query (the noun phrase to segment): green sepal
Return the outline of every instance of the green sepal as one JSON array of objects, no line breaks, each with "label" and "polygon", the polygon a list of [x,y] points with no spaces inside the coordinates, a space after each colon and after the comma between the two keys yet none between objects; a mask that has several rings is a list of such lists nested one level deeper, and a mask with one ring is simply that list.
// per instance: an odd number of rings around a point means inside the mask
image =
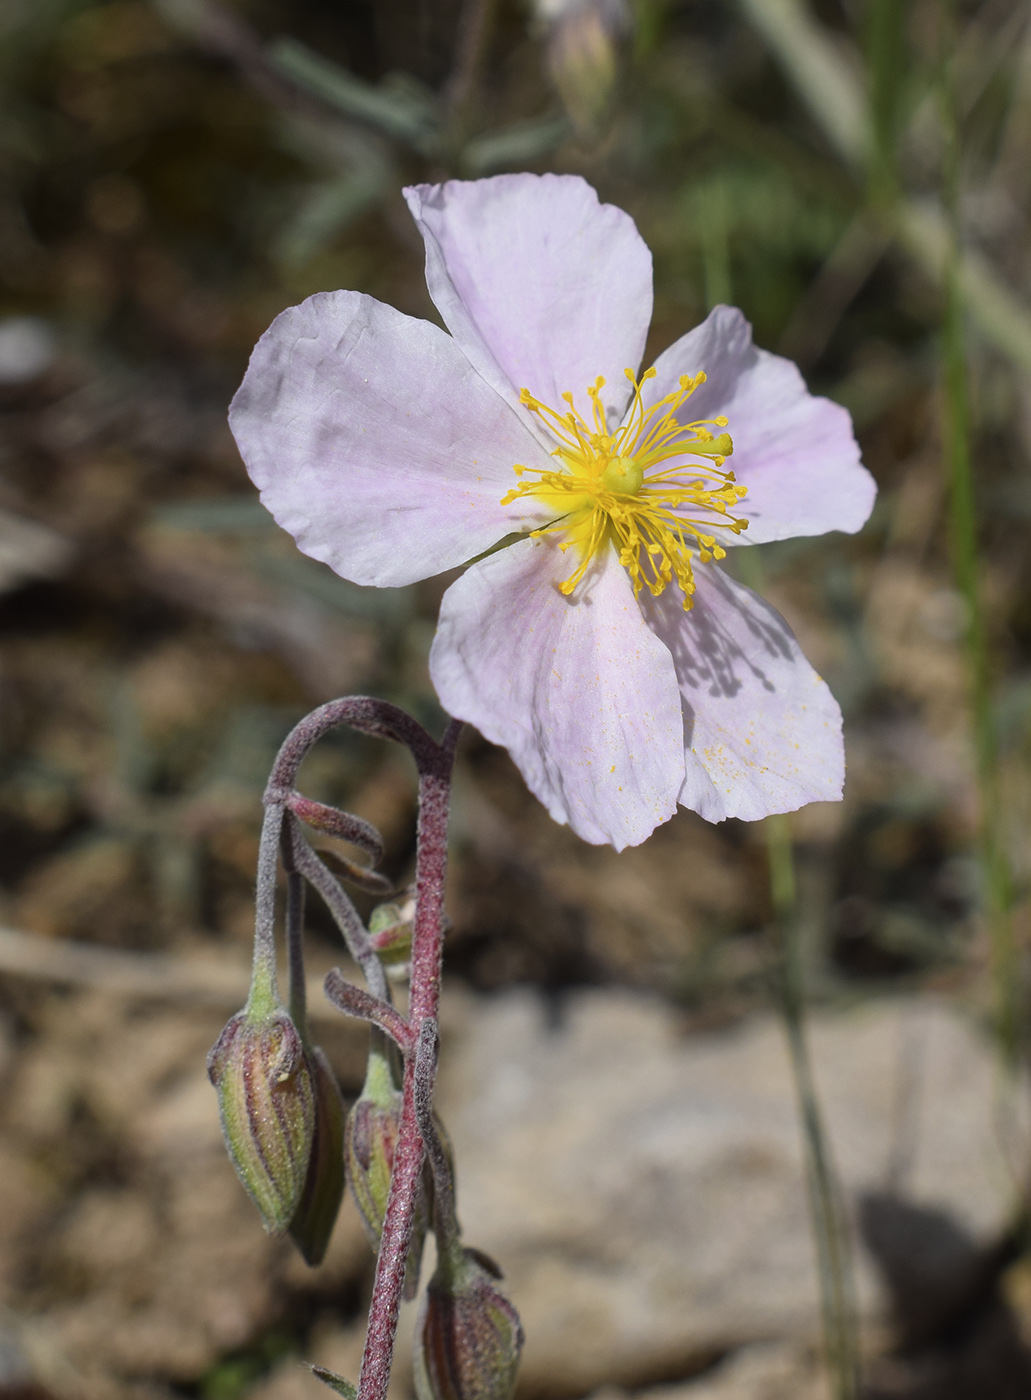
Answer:
[{"label": "green sepal", "polygon": [[305,1185],[299,1204],[289,1226],[289,1234],[308,1264],[313,1268],[322,1262],[338,1215],[345,1184],[343,1147],[345,1112],[338,1084],[322,1050],[314,1046],[307,1052],[315,1090],[315,1128]]},{"label": "green sepal", "polygon": [[509,1400],[514,1390],[524,1337],[517,1311],[499,1285],[500,1271],[491,1259],[477,1250],[459,1248],[446,1264],[441,1259],[424,1296],[418,1321],[414,1359],[414,1377],[417,1400]]},{"label": "green sepal", "polygon": [[323,1367],[311,1364],[310,1369],[313,1375],[346,1400],[357,1400],[357,1387],[345,1378]]},{"label": "green sepal", "polygon": [[256,1205],[268,1232],[285,1233],[299,1205],[305,1184],[315,1128],[315,1088],[309,1061],[298,1029],[284,1008],[259,1001],[230,1019],[208,1057],[208,1074],[217,1092],[224,1142],[241,1182]]}]

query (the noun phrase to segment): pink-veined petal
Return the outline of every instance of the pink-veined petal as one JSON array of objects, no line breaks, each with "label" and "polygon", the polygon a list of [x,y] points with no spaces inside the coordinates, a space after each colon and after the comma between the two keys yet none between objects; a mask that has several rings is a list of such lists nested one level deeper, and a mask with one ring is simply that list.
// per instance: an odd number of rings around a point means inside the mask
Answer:
[{"label": "pink-veined petal", "polygon": [[359,585],[399,586],[465,563],[509,533],[539,518],[525,498],[503,507],[500,499],[516,482],[513,464],[552,464],[510,405],[473,370],[453,339],[438,328],[355,292],[341,291],[316,295],[279,315],[254,349],[245,378],[230,408],[230,422],[243,458],[267,508],[303,551]]},{"label": "pink-veined petal", "polygon": [[848,411],[830,400],[810,395],[795,363],[754,347],[749,323],[738,309],[718,305],[702,324],[673,344],[656,360],[656,378],[648,383],[645,398],[649,404],[677,387],[679,376],[705,371],[707,379],[678,411],[681,421],[727,417],[735,451],[726,465],[749,491],[736,513],[750,522],[741,537],[724,530],[718,536],[721,545],[758,543],[837,530],[853,534],[866,522],[873,505],[877,485],[861,462]]},{"label": "pink-veined petal", "polygon": [[618,420],[631,394],[624,369],[638,370],[652,312],[652,257],[629,214],[599,201],[596,193],[580,176],[512,174],[471,182],[455,181],[406,189],[406,199],[426,243],[426,274],[429,291],[448,328],[484,377],[500,392],[515,394],[523,387],[552,408],[566,412],[561,393],[572,392],[578,409],[587,417],[590,407],[586,392],[600,374],[607,380],[601,400]]},{"label": "pink-veined petal", "polygon": [[794,810],[811,801],[839,800],[845,775],[841,712],[830,691],[805,658],[785,620],[769,604],[714,565],[694,564],[697,587],[691,612],[683,612],[681,590],[670,584],[658,598],[642,595],[642,611],[673,657],[683,701],[687,775],[678,801],[707,820],[719,821],[731,816],[753,821],[770,814]]},{"label": "pink-veined petal", "polygon": [[515,543],[471,567],[445,594],[430,660],[431,675],[442,704],[451,714],[474,724],[487,739],[508,749],[529,786],[557,822],[568,823],[580,837],[595,844],[610,843],[618,850],[639,843],[673,814],[684,777],[684,745],[680,697],[671,654],[645,623],[626,574],[610,546],[599,555],[583,583],[569,599],[557,587],[574,565],[549,538]]}]

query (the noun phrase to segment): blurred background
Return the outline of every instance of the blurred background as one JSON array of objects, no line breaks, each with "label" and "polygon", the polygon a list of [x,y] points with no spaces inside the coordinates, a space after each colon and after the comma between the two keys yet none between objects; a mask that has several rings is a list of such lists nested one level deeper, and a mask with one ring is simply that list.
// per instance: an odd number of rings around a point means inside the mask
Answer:
[{"label": "blurred background", "polygon": [[[761,345],[797,359],[812,388],[849,407],[881,497],[865,532],[761,548],[763,584],[843,706],[849,767],[844,803],[809,807],[793,819],[801,948],[818,1078],[852,1216],[868,1397],[1019,1397],[1031,1394],[1031,1265],[1025,1257],[1026,1095],[997,1050],[983,864],[985,803],[1006,887],[993,906],[1010,928],[1009,987],[1022,1007],[1031,806],[1031,245],[1031,17],[1022,1],[851,0],[516,0],[2,0],[0,36],[0,1395],[97,1400],[301,1400],[319,1393],[299,1357],[355,1374],[372,1259],[348,1204],[326,1263],[313,1272],[264,1235],[223,1154],[203,1054],[245,994],[261,792],[277,744],[302,713],[336,694],[372,691],[440,730],[425,660],[445,579],[404,590],[361,590],[302,556],[257,503],[224,420],[253,343],[279,310],[318,290],[355,287],[414,315],[436,318],[423,284],[421,246],[399,194],[403,183],[522,169],[579,172],[634,217],[656,258],[651,358],[723,300],[742,306]],[[773,1007],[779,953],[763,827],[679,815],[641,847],[616,856],[551,825],[503,752],[467,734],[456,775],[442,1098],[459,1152],[459,1204],[470,1240],[498,1254],[528,1328],[524,1396],[568,1400],[599,1391],[716,1400],[822,1396],[818,1300],[791,1080]],[[969,601],[953,565],[943,356],[950,229],[961,238],[976,539],[986,670],[973,684],[965,643]],[[304,788],[379,825],[398,884],[411,877],[415,783],[402,755],[341,735],[307,760]],[[361,1086],[366,1034],[324,1010],[316,1027],[348,1094]],[[311,901],[312,976],[341,960],[330,921]],[[986,722],[992,732],[991,777],[975,757]]]}]

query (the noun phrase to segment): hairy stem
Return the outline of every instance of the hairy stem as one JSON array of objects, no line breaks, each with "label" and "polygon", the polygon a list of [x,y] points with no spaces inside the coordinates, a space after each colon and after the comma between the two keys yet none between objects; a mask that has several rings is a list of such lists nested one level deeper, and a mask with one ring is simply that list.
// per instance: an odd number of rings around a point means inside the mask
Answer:
[{"label": "hairy stem", "polygon": [[367,1021],[384,1033],[400,1049],[406,1053],[412,1049],[413,1040],[409,1023],[390,1003],[348,982],[336,968],[326,975],[324,986],[325,993],[330,1001],[347,1015]]},{"label": "hairy stem", "polygon": [[287,897],[286,924],[288,959],[288,1001],[290,1016],[306,1044],[308,1039],[305,969],[303,960],[304,882],[302,877],[297,871],[289,871],[287,875]]},{"label": "hairy stem", "polygon": [[266,807],[260,841],[256,882],[255,931],[252,980],[247,1009],[259,1014],[267,1012],[279,1003],[275,935],[276,891],[280,837],[283,824],[283,808],[276,804]]},{"label": "hairy stem", "polygon": [[[418,1068],[420,1101],[431,1104],[436,1063],[409,1051],[405,1060],[402,1109],[388,1200],[378,1258],[358,1390],[359,1400],[385,1400],[424,1154],[416,1104],[416,1077]],[[416,867],[416,909],[412,948],[409,1026],[416,1045],[421,1041],[424,1023],[431,1022],[434,1035],[438,1012],[443,936],[443,905],[447,860],[447,841],[451,767],[461,725],[451,723],[439,747],[420,729],[421,740],[410,728],[401,740],[409,744],[419,769],[419,812]]]},{"label": "hairy stem", "polygon": [[450,1165],[434,1119],[432,1099],[439,1046],[437,1023],[430,1018],[423,1020],[416,1052],[415,1097],[417,1119],[433,1178],[434,1225],[438,1254],[438,1266],[455,1271],[461,1259],[460,1232],[456,1215],[454,1185]]},{"label": "hairy stem", "polygon": [[[387,702],[365,697],[350,697],[325,704],[301,721],[282,744],[265,792],[266,816],[259,862],[258,936],[256,946],[275,988],[274,920],[276,857],[280,844],[288,879],[288,930],[292,999],[301,1009],[301,887],[306,879],[324,899],[365,976],[370,991],[352,986],[335,970],[326,978],[326,994],[344,1012],[366,1019],[388,1035],[404,1056],[401,1111],[358,1388],[358,1400],[385,1400],[425,1155],[419,1115],[431,1124],[444,924],[444,902],[451,772],[461,724],[452,720],[438,745],[412,717]],[[411,958],[409,1011],[406,1019],[391,1004],[384,969],[346,892],[305,839],[301,822],[360,846],[376,861],[383,851],[378,833],[358,819],[304,797],[294,787],[303,758],[316,741],[339,724],[405,745],[413,755],[419,776],[415,911]],[[376,889],[367,870],[354,871]]]},{"label": "hairy stem", "polygon": [[384,969],[369,941],[367,932],[352,902],[338,881],[307,843],[297,826],[296,818],[290,813],[287,822],[287,831],[289,838],[289,860],[298,872],[305,877],[322,898],[339,928],[349,952],[359,965],[374,996],[384,1001],[390,999]]}]

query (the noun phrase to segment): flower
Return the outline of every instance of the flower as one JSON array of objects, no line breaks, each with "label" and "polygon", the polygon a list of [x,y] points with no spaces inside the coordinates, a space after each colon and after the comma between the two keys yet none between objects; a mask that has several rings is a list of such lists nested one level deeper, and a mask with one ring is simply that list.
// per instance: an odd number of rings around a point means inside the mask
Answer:
[{"label": "flower", "polygon": [[429,664],[443,707],[510,751],[529,786],[554,818],[593,843],[637,844],[682,803],[707,819],[754,818],[841,796],[844,766],[840,711],[779,613],[717,566],[727,546],[862,527],[876,494],[843,408],[809,394],[794,364],[754,347],[744,315],[721,305],[638,377],[652,306],[651,257],[632,220],[577,177],[522,174],[408,189],[405,196],[425,242],[427,286],[449,333],[351,290],[319,294],[280,315],[259,342],[229,414],[233,432],[265,505],[305,552],[359,585],[399,586],[469,564],[444,595]]}]

